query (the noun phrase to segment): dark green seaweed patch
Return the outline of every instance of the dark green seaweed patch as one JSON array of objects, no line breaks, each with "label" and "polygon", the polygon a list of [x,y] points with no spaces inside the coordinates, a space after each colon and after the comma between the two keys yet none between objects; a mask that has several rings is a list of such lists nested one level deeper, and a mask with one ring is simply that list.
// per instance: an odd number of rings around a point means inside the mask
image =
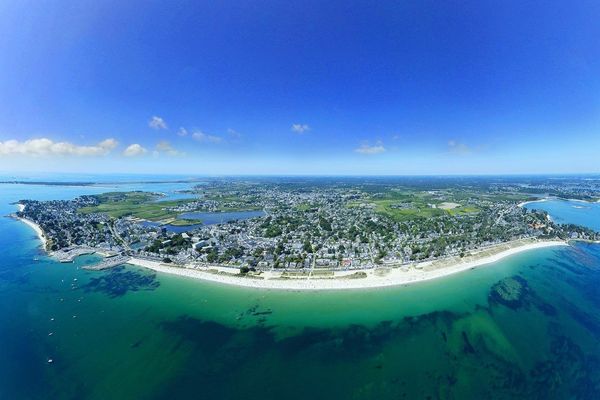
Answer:
[{"label": "dark green seaweed patch", "polygon": [[600,319],[596,316],[581,309],[571,302],[567,300],[564,296],[560,296],[566,310],[572,318],[585,328],[591,333],[598,338],[600,338]]},{"label": "dark green seaweed patch", "polygon": [[463,341],[464,345],[463,346],[463,351],[468,354],[472,354],[475,353],[475,349],[474,348],[470,342],[467,333],[464,331],[462,331],[461,334]]},{"label": "dark green seaweed patch", "polygon": [[[523,277],[517,275],[498,281],[489,293],[489,306],[476,306],[472,313],[459,314],[447,311],[439,311],[394,321],[385,321],[373,326],[353,325],[337,328],[305,327],[282,339],[276,335],[275,327],[255,323],[272,311],[253,304],[239,315],[255,322],[249,327],[235,328],[186,316],[159,324],[160,328],[174,337],[172,351],[184,348],[188,359],[177,378],[164,387],[157,397],[182,398],[195,396],[200,386],[204,398],[289,399],[373,398],[388,399],[411,398],[522,398],[542,399],[565,398],[587,399],[600,398],[600,359],[586,354],[565,334],[559,319],[541,319],[548,324],[547,334],[540,338],[550,351],[541,352],[527,367],[520,363],[519,346],[513,347],[514,355],[487,334],[500,319],[494,319],[493,307],[508,307],[516,311],[515,318],[530,318],[521,312],[536,308],[547,316],[557,315],[557,310],[538,295]],[[569,303],[565,304],[564,309],[575,320],[597,335],[600,331],[600,320]],[[505,329],[510,340],[511,325],[499,328],[498,335]],[[344,384],[323,385],[323,379]],[[235,385],[228,381],[230,376],[236,376]]]},{"label": "dark green seaweed patch", "polygon": [[209,353],[217,351],[229,341],[236,332],[236,330],[214,322],[200,320],[184,315],[173,321],[166,321],[161,323],[160,327],[165,330],[177,333],[181,340],[192,341],[202,352]]},{"label": "dark green seaweed patch", "polygon": [[[600,307],[600,252],[597,250],[600,246],[585,244],[578,244],[573,252],[566,253],[567,262],[556,260],[552,261],[559,266],[563,267],[563,269],[555,269],[562,272],[566,270],[571,273],[564,273],[560,276],[560,280],[573,287],[596,307]],[[586,246],[586,250],[582,253],[579,246]],[[575,315],[579,314],[576,310],[572,310]],[[572,309],[573,304],[569,304]]]},{"label": "dark green seaweed patch", "polygon": [[593,303],[595,307],[600,307],[600,273],[597,268],[600,263],[600,259],[596,259],[596,268],[590,270],[582,277],[570,277],[564,280],[572,286],[588,300]]},{"label": "dark green seaweed patch", "polygon": [[[185,397],[191,395],[200,384],[205,398],[285,398],[290,399],[325,398],[458,398],[463,393],[465,376],[476,375],[475,384],[468,393],[484,396],[511,397],[530,393],[526,372],[487,345],[479,331],[463,331],[456,323],[470,316],[446,312],[436,312],[397,321],[385,321],[372,327],[353,325],[335,329],[306,328],[299,333],[277,340],[272,328],[261,326],[238,329],[185,316],[161,323],[160,328],[174,335],[173,347],[178,348],[185,344],[192,346],[188,364],[177,380],[164,389],[165,396]],[[426,346],[437,349],[434,353],[420,347],[418,340],[424,333],[434,339]],[[321,385],[324,375],[332,380],[343,379],[344,385]],[[415,383],[417,378],[437,383],[425,387]],[[235,385],[227,383],[227,376],[237,376]],[[381,358],[382,352],[393,354]],[[410,358],[423,352],[418,358]],[[348,371],[347,365],[355,366]]]},{"label": "dark green seaweed patch", "polygon": [[525,279],[519,276],[513,276],[501,280],[492,286],[489,296],[490,303],[494,304],[495,303],[503,305],[514,310],[518,309],[522,307],[528,306],[527,300],[527,296],[529,289],[528,285]]},{"label": "dark green seaweed patch", "polygon": [[[539,310],[547,316],[556,316],[558,313],[555,307],[548,303],[544,302],[540,300],[540,301],[535,301],[535,305],[538,309]],[[536,300],[540,299],[536,298]]]},{"label": "dark green seaweed patch", "polygon": [[556,308],[550,304],[542,300],[530,287],[525,279],[520,276],[517,275],[500,280],[490,288],[489,298],[490,305],[503,305],[513,310],[522,308],[529,310],[532,305],[547,316],[555,316],[557,312]]},{"label": "dark green seaweed patch", "polygon": [[561,261],[560,259],[556,258],[551,260],[553,265],[560,267],[575,275],[579,275],[580,276],[585,274],[587,272],[579,265],[574,264],[573,261]]},{"label": "dark green seaweed patch", "polygon": [[[530,398],[549,399],[571,398],[580,399],[597,399],[600,392],[600,360],[594,356],[586,356],[578,345],[566,336],[556,335],[551,342],[549,359],[538,362],[530,372],[532,389]],[[564,383],[571,383],[569,386]]]},{"label": "dark green seaweed patch", "polygon": [[107,294],[110,298],[122,297],[130,291],[134,292],[144,290],[154,290],[160,286],[160,282],[156,279],[156,274],[146,274],[135,271],[127,270],[122,266],[111,269],[108,273],[96,278],[92,278],[83,288],[86,292],[99,292]]},{"label": "dark green seaweed patch", "polygon": [[261,325],[265,325],[267,322],[267,316],[269,316],[274,312],[270,309],[261,310],[259,303],[249,308],[243,312],[239,313],[236,319],[240,321],[244,322],[249,318],[249,323],[254,325],[256,324]]},{"label": "dark green seaweed patch", "polygon": [[[600,271],[600,254],[597,249],[599,247],[596,245],[584,243],[577,243],[576,245],[569,247],[569,251],[564,251],[560,253],[560,257],[554,257],[551,260],[554,265],[572,273],[576,276],[580,276],[592,271]],[[585,247],[585,251],[581,249]]]}]

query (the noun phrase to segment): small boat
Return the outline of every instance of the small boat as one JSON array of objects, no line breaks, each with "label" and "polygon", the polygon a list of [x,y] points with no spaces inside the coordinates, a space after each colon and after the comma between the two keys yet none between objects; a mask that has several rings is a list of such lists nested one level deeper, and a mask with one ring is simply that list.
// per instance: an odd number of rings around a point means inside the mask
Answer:
[{"label": "small boat", "polygon": [[50,358],[46,361],[51,364],[52,362],[53,364],[53,360],[54,359]]},{"label": "small boat", "polygon": [[51,336],[55,333],[53,332],[51,332],[47,335],[50,336]]}]

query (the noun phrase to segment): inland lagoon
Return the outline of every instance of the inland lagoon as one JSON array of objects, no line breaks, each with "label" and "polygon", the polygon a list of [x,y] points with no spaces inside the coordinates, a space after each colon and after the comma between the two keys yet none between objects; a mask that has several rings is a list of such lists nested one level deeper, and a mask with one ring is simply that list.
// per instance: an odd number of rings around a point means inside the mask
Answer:
[{"label": "inland lagoon", "polygon": [[[600,245],[574,242],[569,246],[534,250],[517,254],[484,267],[416,285],[364,290],[303,292],[262,290],[227,286],[127,266],[105,271],[87,271],[80,268],[97,260],[96,256],[81,256],[71,264],[61,264],[47,257],[40,249],[38,237],[30,227],[12,218],[0,218],[0,307],[2,351],[0,357],[0,398],[15,399],[156,399],[171,398],[285,399],[541,398],[596,399],[600,390]],[[107,190],[96,187],[45,187],[2,184],[1,214],[6,216],[17,209],[12,203],[23,198],[48,199],[71,198]]]},{"label": "inland lagoon", "polygon": [[226,223],[230,221],[248,219],[265,215],[264,211],[258,210],[254,210],[252,211],[215,212],[195,212],[185,213],[179,216],[178,219],[183,220],[201,221],[197,224],[176,225],[168,224],[162,224],[150,221],[141,221],[140,224],[144,226],[156,227],[160,226],[169,231],[179,233],[188,231],[196,228],[202,225],[211,225],[215,224]]}]

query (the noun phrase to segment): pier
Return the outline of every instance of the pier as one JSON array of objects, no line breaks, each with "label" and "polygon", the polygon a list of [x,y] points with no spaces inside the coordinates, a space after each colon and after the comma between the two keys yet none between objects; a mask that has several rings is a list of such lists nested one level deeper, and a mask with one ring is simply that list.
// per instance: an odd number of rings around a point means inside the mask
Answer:
[{"label": "pier", "polygon": [[108,269],[124,264],[130,261],[130,256],[116,256],[114,257],[106,258],[99,263],[82,267],[83,269],[88,270],[96,271]]},{"label": "pier", "polygon": [[91,247],[73,247],[71,248],[63,249],[53,252],[51,255],[55,258],[62,263],[68,263],[73,262],[76,257],[83,255],[95,254],[97,250]]}]

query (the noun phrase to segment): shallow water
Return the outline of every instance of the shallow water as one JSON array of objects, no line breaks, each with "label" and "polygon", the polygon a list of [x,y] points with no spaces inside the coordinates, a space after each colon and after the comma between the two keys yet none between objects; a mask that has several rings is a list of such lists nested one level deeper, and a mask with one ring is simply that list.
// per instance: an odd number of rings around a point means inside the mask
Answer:
[{"label": "shallow water", "polygon": [[[4,348],[0,355],[0,398],[117,399],[205,398],[260,399],[353,398],[357,399],[448,398],[598,398],[600,391],[600,246],[588,244],[544,249],[522,253],[478,269],[413,286],[340,292],[278,292],[224,286],[130,267],[101,272],[87,271],[77,268],[92,261],[93,256],[80,257],[74,264],[58,264],[42,255],[32,229],[10,218],[0,218],[0,340]],[[2,184],[1,215],[6,215],[16,208],[7,204],[20,198],[68,198],[101,190],[97,188],[55,188]],[[521,289],[509,302],[498,298],[496,288]]]}]

